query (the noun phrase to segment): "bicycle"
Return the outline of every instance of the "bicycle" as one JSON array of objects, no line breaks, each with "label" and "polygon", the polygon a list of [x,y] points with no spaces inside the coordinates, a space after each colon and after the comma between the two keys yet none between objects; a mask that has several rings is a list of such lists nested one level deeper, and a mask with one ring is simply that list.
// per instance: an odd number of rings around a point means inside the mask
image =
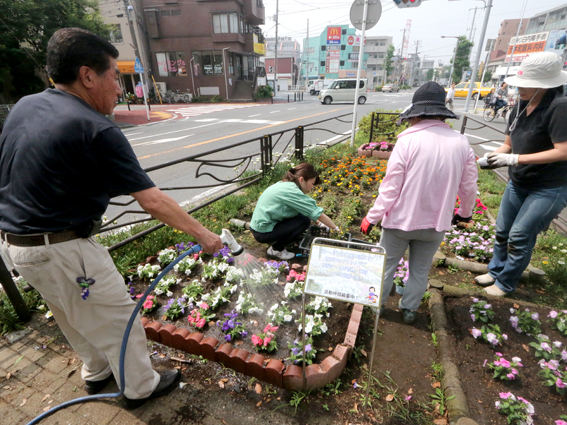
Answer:
[{"label": "bicycle", "polygon": [[485,105],[484,110],[483,117],[485,121],[489,122],[493,121],[496,117],[502,117],[505,123],[507,123],[508,112],[512,109],[515,103],[514,99],[510,98],[507,105],[504,106],[497,110],[496,109],[496,104],[492,100],[492,96],[486,96],[484,100],[485,100]]}]

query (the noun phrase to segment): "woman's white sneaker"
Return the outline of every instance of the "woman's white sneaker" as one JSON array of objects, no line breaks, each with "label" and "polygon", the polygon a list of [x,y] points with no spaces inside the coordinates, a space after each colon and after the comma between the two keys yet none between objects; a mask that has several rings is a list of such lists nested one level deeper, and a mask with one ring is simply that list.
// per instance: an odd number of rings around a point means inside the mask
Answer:
[{"label": "woman's white sneaker", "polygon": [[288,252],[284,247],[284,251],[280,251],[274,250],[272,246],[270,246],[267,251],[267,255],[273,257],[277,258],[281,260],[289,260],[295,257],[295,254],[293,253]]},{"label": "woman's white sneaker", "polygon": [[495,280],[491,275],[487,273],[476,277],[474,280],[477,285],[484,287],[490,286],[494,284]]},{"label": "woman's white sneaker", "polygon": [[507,295],[507,292],[502,291],[502,290],[495,285],[491,285],[491,286],[484,288],[483,291],[489,295],[500,297]]}]

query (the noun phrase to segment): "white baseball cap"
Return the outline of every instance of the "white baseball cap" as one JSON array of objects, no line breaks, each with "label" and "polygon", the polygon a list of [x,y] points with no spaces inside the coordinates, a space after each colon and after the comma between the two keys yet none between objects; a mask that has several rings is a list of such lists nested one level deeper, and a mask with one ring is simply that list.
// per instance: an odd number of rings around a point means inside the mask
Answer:
[{"label": "white baseball cap", "polygon": [[562,59],[560,55],[552,52],[541,52],[532,54],[522,62],[516,75],[505,78],[505,82],[510,85],[523,88],[540,88],[547,89],[557,87],[567,83],[567,72],[562,70]]}]

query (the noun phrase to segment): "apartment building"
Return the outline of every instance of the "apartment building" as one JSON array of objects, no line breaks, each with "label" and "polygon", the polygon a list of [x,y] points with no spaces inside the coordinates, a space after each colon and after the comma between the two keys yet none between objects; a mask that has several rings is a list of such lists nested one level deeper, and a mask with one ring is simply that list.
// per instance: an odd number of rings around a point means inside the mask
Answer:
[{"label": "apartment building", "polygon": [[[310,37],[304,39],[303,48],[303,54],[301,67],[300,80],[305,81],[306,77],[310,80],[321,79],[336,79],[340,76],[351,77],[356,77],[358,66],[360,47],[360,37],[356,35],[356,29],[345,25],[337,26],[328,26],[323,30],[319,36]],[[366,63],[368,58],[368,54],[364,53],[362,70],[366,70]]]},{"label": "apartment building", "polygon": [[387,55],[387,50],[393,41],[393,37],[385,36],[373,36],[369,37],[366,37],[365,52],[368,56],[366,64],[366,70],[368,78],[368,84],[371,91],[376,86],[382,86],[386,81],[386,72],[384,68],[384,62]]}]

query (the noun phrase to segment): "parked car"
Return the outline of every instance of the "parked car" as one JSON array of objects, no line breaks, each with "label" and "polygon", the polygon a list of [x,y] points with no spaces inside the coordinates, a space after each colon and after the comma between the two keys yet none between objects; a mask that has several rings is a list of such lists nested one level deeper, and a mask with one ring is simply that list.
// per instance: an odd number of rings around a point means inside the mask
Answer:
[{"label": "parked car", "polygon": [[[455,97],[465,98],[467,97],[470,85],[470,82],[461,82],[455,86]],[[472,99],[477,99],[480,90],[480,99],[481,99],[490,93],[492,88],[490,87],[481,87],[479,82],[475,82],[475,89],[473,90]],[[448,91],[447,87],[445,90]]]},{"label": "parked car", "polygon": [[387,84],[382,87],[382,92],[399,92],[399,86],[396,84]]},{"label": "parked car", "polygon": [[[323,89],[319,94],[319,100],[324,104],[330,104],[333,102],[355,102],[356,90],[356,78],[352,78],[348,79],[336,79],[327,89]],[[358,104],[364,104],[367,99],[366,91],[367,83],[367,79],[360,79],[359,89]]]}]

